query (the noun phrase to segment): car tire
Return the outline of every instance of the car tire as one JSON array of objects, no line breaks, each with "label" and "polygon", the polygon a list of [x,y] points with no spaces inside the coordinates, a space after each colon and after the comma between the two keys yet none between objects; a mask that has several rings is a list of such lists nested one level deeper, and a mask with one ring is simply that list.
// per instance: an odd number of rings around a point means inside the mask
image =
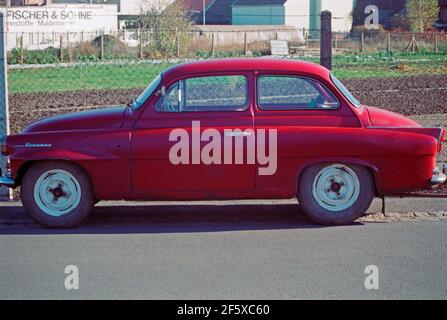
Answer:
[{"label": "car tire", "polygon": [[333,164],[324,164],[322,165],[316,165],[305,169],[300,178],[298,188],[297,197],[301,208],[308,217],[318,224],[327,225],[343,225],[350,224],[366,213],[375,195],[375,189],[374,180],[370,172],[367,168],[355,165]]},{"label": "car tire", "polygon": [[21,193],[22,203],[29,215],[42,225],[49,228],[70,228],[79,224],[88,216],[92,209],[95,201],[95,198],[89,176],[85,173],[83,169],[71,163],[59,161],[48,161],[44,162],[39,162],[33,165],[28,169],[23,178],[21,188]]}]

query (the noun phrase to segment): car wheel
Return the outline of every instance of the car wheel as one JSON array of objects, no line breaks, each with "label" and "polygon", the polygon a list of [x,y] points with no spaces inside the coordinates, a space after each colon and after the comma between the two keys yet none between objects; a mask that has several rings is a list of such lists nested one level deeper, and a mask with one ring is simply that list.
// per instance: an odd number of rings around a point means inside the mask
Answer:
[{"label": "car wheel", "polygon": [[371,203],[375,195],[375,191],[373,178],[369,170],[363,167],[354,165],[335,164],[327,165],[328,164],[309,167],[303,173],[300,178],[297,197],[302,210],[316,223],[327,225],[342,225],[349,224],[365,214]]},{"label": "car wheel", "polygon": [[23,205],[29,215],[45,227],[54,228],[65,228],[74,227],[85,219],[91,211],[94,204],[95,199],[89,177],[81,168],[70,163],[54,161],[36,163],[30,167],[23,178],[21,189],[21,196]]}]

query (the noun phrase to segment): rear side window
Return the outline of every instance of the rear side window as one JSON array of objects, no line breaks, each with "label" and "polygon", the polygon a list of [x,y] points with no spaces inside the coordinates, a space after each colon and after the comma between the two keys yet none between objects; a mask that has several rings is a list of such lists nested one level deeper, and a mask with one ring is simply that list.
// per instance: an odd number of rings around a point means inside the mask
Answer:
[{"label": "rear side window", "polygon": [[159,100],[155,107],[156,111],[163,112],[202,112],[225,111],[242,111],[248,109],[248,98],[247,81],[244,76],[211,76],[209,77],[199,77],[191,78],[179,81],[168,89],[166,95]]},{"label": "rear side window", "polygon": [[311,110],[326,109],[338,109],[339,103],[332,93],[318,81],[303,77],[285,76],[261,76],[258,80],[258,105],[261,110],[300,110],[307,109]]}]

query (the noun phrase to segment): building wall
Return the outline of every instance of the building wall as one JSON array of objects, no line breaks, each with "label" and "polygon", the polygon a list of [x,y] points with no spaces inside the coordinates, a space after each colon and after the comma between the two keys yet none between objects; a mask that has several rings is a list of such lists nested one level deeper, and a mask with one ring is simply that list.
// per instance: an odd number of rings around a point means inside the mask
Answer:
[{"label": "building wall", "polygon": [[141,10],[142,0],[121,0],[120,3],[119,13],[125,15],[137,15],[141,13]]},{"label": "building wall", "polygon": [[251,6],[232,6],[232,24],[235,25],[286,25],[285,14],[285,7],[281,5],[273,5]]},{"label": "building wall", "polygon": [[330,0],[322,0],[322,10],[328,10],[332,12],[332,16],[336,18],[332,20],[332,30],[335,32],[350,32],[352,25],[352,21],[351,14],[353,10],[353,4],[354,4],[353,0],[336,0],[338,1]]},{"label": "building wall", "polygon": [[18,37],[22,35],[27,49],[42,49],[51,46],[57,47],[59,36],[63,36],[66,42],[69,35],[72,42],[80,41],[79,37],[82,31],[87,39],[97,36],[98,32],[117,32],[117,5],[98,5],[54,4],[49,6],[8,7],[6,11],[7,49],[9,50],[18,46]]},{"label": "building wall", "polygon": [[310,22],[308,17],[310,10],[310,0],[297,0],[293,1],[288,0],[285,5],[285,25],[292,26],[298,29],[309,29]]}]

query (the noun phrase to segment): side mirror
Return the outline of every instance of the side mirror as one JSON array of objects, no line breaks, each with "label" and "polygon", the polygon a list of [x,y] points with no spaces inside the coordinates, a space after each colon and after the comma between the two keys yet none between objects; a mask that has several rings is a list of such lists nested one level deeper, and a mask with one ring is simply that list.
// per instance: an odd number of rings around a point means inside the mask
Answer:
[{"label": "side mirror", "polygon": [[166,90],[165,86],[163,86],[154,94],[158,97],[159,96],[165,97],[166,95]]}]

